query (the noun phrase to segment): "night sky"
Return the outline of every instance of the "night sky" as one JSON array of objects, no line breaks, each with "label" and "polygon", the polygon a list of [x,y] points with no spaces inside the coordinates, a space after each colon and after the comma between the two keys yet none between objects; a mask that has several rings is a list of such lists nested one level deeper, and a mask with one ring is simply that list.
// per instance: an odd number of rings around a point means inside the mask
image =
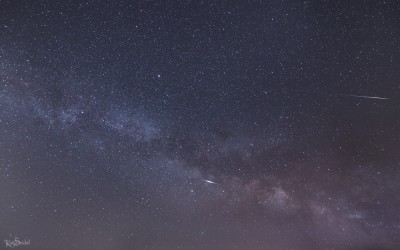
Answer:
[{"label": "night sky", "polygon": [[400,4],[397,0],[321,1],[274,0],[264,1],[201,0],[131,1],[83,1],[0,0],[0,249],[7,249],[5,240],[30,240],[30,245],[15,247],[30,250],[176,250],[396,250],[400,249]]}]

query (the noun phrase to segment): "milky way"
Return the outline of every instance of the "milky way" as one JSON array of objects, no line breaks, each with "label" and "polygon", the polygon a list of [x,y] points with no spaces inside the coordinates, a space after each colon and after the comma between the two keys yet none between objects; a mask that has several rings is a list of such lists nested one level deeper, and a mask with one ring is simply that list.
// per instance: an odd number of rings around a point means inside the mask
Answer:
[{"label": "milky way", "polygon": [[20,249],[101,249],[288,250],[338,249],[343,250],[390,250],[400,249],[400,90],[400,4],[396,1],[374,1],[354,3],[347,1],[280,1],[0,1],[0,231],[1,249],[7,248],[6,242],[24,242]]}]

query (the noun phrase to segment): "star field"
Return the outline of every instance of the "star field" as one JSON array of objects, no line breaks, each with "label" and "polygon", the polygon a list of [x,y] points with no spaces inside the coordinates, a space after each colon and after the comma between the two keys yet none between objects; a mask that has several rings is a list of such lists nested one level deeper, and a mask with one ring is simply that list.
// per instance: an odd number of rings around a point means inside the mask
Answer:
[{"label": "star field", "polygon": [[1,249],[6,249],[5,240],[29,239],[29,245],[17,247],[23,249],[101,249],[268,250],[391,250],[400,249],[400,101],[400,3],[392,1],[146,1],[48,1],[0,0],[0,231]]}]

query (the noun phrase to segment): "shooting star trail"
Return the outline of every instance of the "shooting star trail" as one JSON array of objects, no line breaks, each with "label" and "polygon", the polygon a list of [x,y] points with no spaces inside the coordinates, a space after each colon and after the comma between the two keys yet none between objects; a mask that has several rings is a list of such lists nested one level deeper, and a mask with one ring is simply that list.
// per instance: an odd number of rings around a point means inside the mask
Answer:
[{"label": "shooting star trail", "polygon": [[204,182],[212,184],[218,184],[214,182],[209,180],[203,180]]},{"label": "shooting star trail", "polygon": [[348,94],[344,94],[340,96],[345,96],[358,98],[371,99],[385,100],[389,100],[391,98],[381,97],[371,96],[355,95]]}]

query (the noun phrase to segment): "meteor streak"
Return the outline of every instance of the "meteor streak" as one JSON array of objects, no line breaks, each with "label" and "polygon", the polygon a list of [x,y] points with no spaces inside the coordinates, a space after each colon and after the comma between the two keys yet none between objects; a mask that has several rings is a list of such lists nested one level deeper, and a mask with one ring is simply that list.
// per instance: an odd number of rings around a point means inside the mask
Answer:
[{"label": "meteor streak", "polygon": [[381,97],[371,96],[355,95],[348,94],[344,95],[341,96],[355,97],[357,98],[372,99],[384,100],[388,100],[391,98]]},{"label": "meteor streak", "polygon": [[205,182],[212,184],[218,184],[214,182],[209,180],[202,180]]}]

